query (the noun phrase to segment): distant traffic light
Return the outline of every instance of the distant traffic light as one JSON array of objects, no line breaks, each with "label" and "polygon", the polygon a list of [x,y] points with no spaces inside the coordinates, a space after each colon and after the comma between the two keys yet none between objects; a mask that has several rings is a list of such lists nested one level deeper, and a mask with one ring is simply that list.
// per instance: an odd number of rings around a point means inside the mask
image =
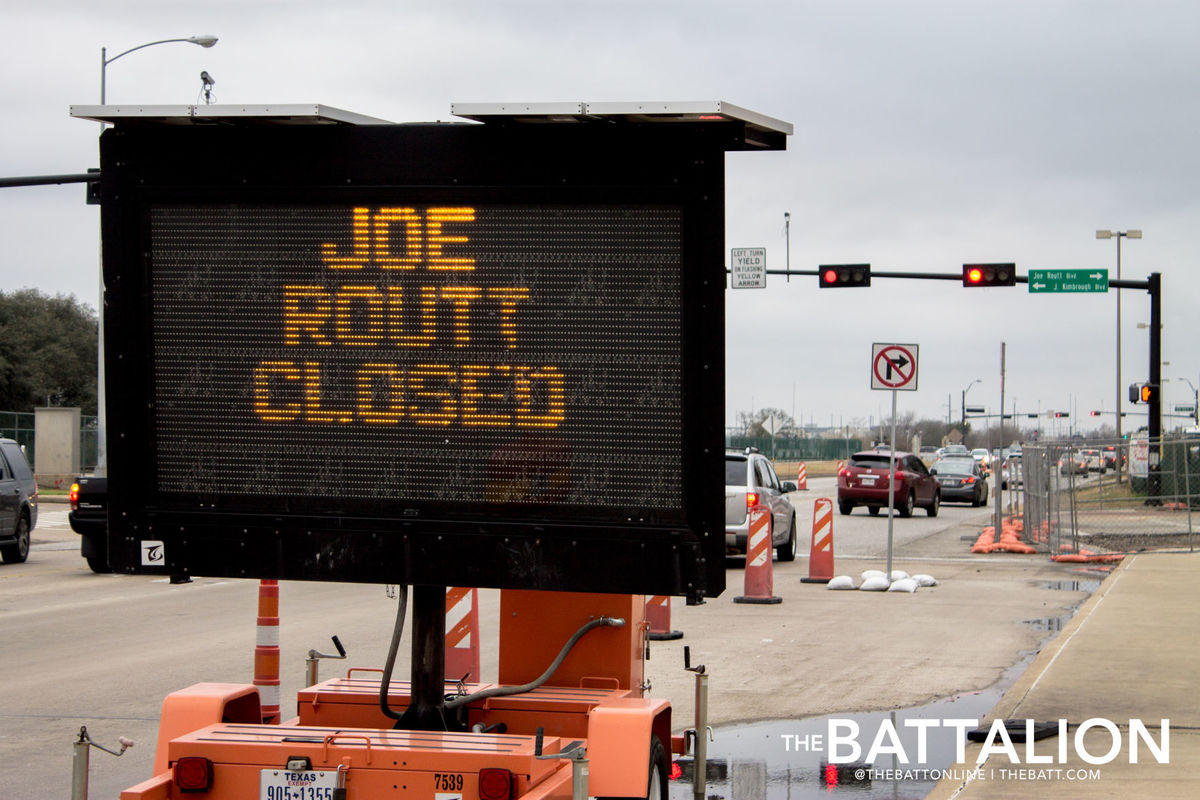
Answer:
[{"label": "distant traffic light", "polygon": [[1090,410],[1090,416],[1095,417],[1096,417],[1100,416],[1101,412],[1096,410],[1092,410],[1091,412]]},{"label": "distant traffic light", "polygon": [[1055,412],[1055,418],[1067,418],[1070,416],[1069,412]]},{"label": "distant traffic light", "polygon": [[998,263],[996,264],[963,264],[962,283],[964,287],[1016,286],[1016,265],[1012,263]]},{"label": "distant traffic light", "polygon": [[822,265],[819,269],[819,288],[863,287],[870,286],[871,280],[870,264],[853,264],[851,265]]}]

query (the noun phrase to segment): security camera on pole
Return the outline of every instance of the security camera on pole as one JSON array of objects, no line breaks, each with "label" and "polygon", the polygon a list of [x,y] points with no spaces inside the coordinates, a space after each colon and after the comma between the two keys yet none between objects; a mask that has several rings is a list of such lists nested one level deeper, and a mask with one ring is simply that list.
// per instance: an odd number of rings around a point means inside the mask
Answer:
[{"label": "security camera on pole", "polygon": [[871,364],[871,390],[890,390],[892,394],[892,418],[889,456],[888,533],[887,573],[889,580],[892,573],[893,549],[893,530],[895,507],[896,437],[897,391],[917,391],[918,357],[919,344],[894,344],[874,343]]}]

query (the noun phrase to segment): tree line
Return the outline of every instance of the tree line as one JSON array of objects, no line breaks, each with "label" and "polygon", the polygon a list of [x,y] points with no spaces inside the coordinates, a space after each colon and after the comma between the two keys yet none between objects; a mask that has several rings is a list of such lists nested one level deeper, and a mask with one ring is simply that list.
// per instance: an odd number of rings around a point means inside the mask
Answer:
[{"label": "tree line", "polygon": [[[919,436],[921,445],[937,447],[956,438],[968,447],[1005,448],[1012,444],[1037,441],[1039,437],[1036,427],[1021,427],[1007,422],[999,426],[994,423],[989,427],[982,425],[976,428],[969,419],[964,427],[959,421],[948,422],[937,419],[918,419],[916,412],[908,411],[897,415],[896,426],[897,449],[913,448],[914,437]],[[739,411],[737,415],[737,433],[752,437],[768,437],[772,435],[783,438],[803,438],[816,436],[840,438],[844,436],[865,442],[889,442],[891,435],[891,419],[870,422],[858,417],[844,421],[842,427],[830,429],[819,425],[819,434],[793,419],[791,415],[781,409],[768,407],[749,412]],[[1084,438],[1099,441],[1115,439],[1115,428],[1104,426],[1097,430],[1088,432]],[[1049,431],[1043,429],[1040,439],[1054,438]]]},{"label": "tree line", "polygon": [[85,415],[96,415],[98,317],[95,310],[71,295],[47,295],[34,288],[0,293],[0,411],[31,412],[37,406],[79,406]]}]

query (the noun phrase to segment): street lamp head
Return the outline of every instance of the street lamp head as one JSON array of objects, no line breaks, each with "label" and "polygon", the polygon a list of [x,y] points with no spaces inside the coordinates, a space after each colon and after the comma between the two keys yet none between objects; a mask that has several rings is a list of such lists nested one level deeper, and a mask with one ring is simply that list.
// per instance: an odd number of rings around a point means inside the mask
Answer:
[{"label": "street lamp head", "polygon": [[187,42],[197,44],[205,48],[210,48],[218,42],[218,37],[211,35],[196,35],[187,38]]},{"label": "street lamp head", "polygon": [[1139,229],[1132,229],[1125,232],[1124,234],[1126,238],[1135,239],[1142,239],[1142,231]]},{"label": "street lamp head", "polygon": [[1113,237],[1113,232],[1109,230],[1096,230],[1096,239],[1109,239]]}]

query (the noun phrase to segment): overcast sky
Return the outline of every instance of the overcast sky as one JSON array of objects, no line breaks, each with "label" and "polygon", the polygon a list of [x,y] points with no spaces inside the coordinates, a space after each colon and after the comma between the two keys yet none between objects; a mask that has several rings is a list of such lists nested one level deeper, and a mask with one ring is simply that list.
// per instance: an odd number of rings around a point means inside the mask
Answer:
[{"label": "overcast sky", "polygon": [[[783,215],[790,212],[790,264],[796,270],[823,264],[868,262],[877,270],[959,273],[963,262],[1016,262],[1019,274],[1042,268],[1116,269],[1116,240],[1096,241],[1097,228],[1143,229],[1145,239],[1122,243],[1122,278],[1163,274],[1165,408],[1193,400],[1189,381],[1200,386],[1196,317],[1200,309],[1200,102],[1200,3],[1184,2],[924,2],[707,2],[702,0],[421,2],[210,0],[204,3],[43,1],[6,8],[1,89],[0,176],[79,172],[98,165],[96,124],[69,118],[68,106],[99,102],[101,46],[112,55],[149,41],[211,33],[221,38],[211,50],[180,42],[147,48],[108,65],[108,103],[197,103],[202,69],[213,75],[218,103],[321,103],[398,122],[448,119],[451,101],[724,100],[796,125],[786,152],[727,155],[726,248],[766,247],[772,269],[789,262]],[[969,405],[999,406],[1001,341],[1007,343],[1006,411],[1071,410],[1086,430],[1097,424],[1088,411],[1105,409],[1109,426],[1116,401],[1116,294],[1029,294],[1026,287],[971,291],[952,281],[875,280],[869,290],[818,290],[815,277],[770,277],[766,290],[727,290],[727,424],[740,412],[772,405],[823,426],[888,416],[891,393],[869,389],[872,342],[919,344],[919,390],[899,395],[899,409],[934,418],[957,417],[964,387]],[[0,190],[3,287],[71,294],[94,306],[98,295],[98,207],[85,205],[82,185]],[[1148,377],[1148,294],[1124,290],[1122,384]],[[1145,423],[1131,412],[1126,428]]]}]

